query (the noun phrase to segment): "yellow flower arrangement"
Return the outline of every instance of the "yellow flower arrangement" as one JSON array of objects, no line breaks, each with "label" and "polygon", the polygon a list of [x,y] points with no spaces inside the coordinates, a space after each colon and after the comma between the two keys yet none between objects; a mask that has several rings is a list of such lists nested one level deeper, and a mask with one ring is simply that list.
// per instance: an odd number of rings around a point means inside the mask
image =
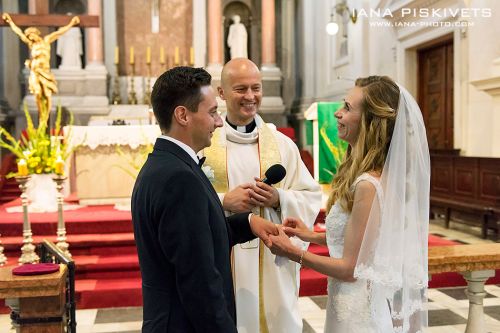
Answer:
[{"label": "yellow flower arrangement", "polygon": [[[66,134],[66,138],[61,126],[62,107],[58,106],[54,128],[48,129],[49,112],[40,112],[38,128],[35,128],[31,117],[25,103],[24,110],[27,122],[27,128],[22,132],[19,140],[17,140],[2,127],[0,127],[0,147],[6,148],[16,156],[18,165],[23,166],[17,173],[11,173],[6,177],[13,177],[26,171],[25,164],[27,168],[27,174],[43,174],[54,173],[62,174],[63,170],[60,165],[70,156],[73,149],[68,149],[68,139],[71,134],[71,128]],[[73,121],[71,113],[69,124],[71,125]]]}]

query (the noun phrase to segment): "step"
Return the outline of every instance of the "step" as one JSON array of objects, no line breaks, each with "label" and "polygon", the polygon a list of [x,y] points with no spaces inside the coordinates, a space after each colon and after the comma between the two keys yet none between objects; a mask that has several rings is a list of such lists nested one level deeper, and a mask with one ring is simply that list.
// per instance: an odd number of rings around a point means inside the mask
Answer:
[{"label": "step", "polygon": [[[114,233],[133,232],[133,228],[130,211],[115,211],[108,207],[107,209],[97,206],[92,207],[85,207],[75,210],[65,210],[63,213],[65,222],[65,226],[68,234],[103,234]],[[29,213],[29,217],[32,231],[34,235],[49,235],[56,232],[57,228],[57,212],[51,212],[49,213]],[[2,230],[2,235],[7,236],[12,236],[21,235],[22,231],[23,218],[22,213],[8,213],[4,210],[0,209],[0,230]]]},{"label": "step", "polygon": [[325,256],[329,256],[329,252],[327,246],[320,245],[314,244],[310,244],[308,250],[310,252],[320,255]]},{"label": "step", "polygon": [[5,196],[19,196],[21,193],[22,192],[18,189],[20,188],[10,187],[4,186],[2,189],[2,197]]},{"label": "step", "polygon": [[307,268],[302,268],[300,272],[300,283],[299,296],[308,296],[327,295],[327,276],[326,276],[311,269]]},{"label": "step", "polygon": [[85,309],[98,308],[115,307],[142,306],[142,293],[141,286],[142,282],[140,277],[131,277],[133,278],[110,279],[79,279],[75,282],[76,290],[77,309]]},{"label": "step", "polygon": [[[133,233],[113,233],[111,234],[87,234],[67,235],[67,241],[69,244],[69,251],[74,255],[110,255],[114,254],[121,255],[136,254],[136,247]],[[21,236],[10,236],[6,237],[2,236],[1,240],[4,247],[5,254],[8,256],[17,257],[20,255],[20,249],[23,239]],[[57,243],[55,232],[51,235],[33,236],[33,243],[38,244],[45,239]]]},{"label": "step", "polygon": [[10,202],[18,198],[20,196],[6,195],[1,195],[0,198],[0,205]]},{"label": "step", "polygon": [[78,256],[73,256],[76,266],[76,279],[104,279],[129,278],[141,278],[140,269],[137,254],[120,255],[100,255]]}]

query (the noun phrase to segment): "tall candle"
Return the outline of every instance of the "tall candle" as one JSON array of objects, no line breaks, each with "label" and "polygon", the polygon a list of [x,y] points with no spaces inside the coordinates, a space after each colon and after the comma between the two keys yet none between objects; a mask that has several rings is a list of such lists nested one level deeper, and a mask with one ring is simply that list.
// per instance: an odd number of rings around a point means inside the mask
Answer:
[{"label": "tall candle", "polygon": [[132,47],[134,46],[130,47],[130,64],[134,64],[134,47]]},{"label": "tall candle", "polygon": [[29,173],[28,170],[27,164],[25,159],[20,159],[17,164],[18,170],[18,176],[28,176]]},{"label": "tall candle", "polygon": [[146,63],[149,64],[151,63],[151,48],[152,47],[148,46],[146,52]]},{"label": "tall candle", "polygon": [[194,65],[194,50],[192,46],[190,49],[190,65]]},{"label": "tall candle", "polygon": [[165,58],[164,49],[163,45],[160,49],[160,64],[162,64],[162,66],[165,62]]},{"label": "tall candle", "polygon": [[174,61],[174,65],[177,65],[175,66],[179,65],[179,48],[177,45],[175,48]]},{"label": "tall candle", "polygon": [[59,155],[56,160],[54,164],[54,172],[58,175],[63,175],[64,173],[64,168],[65,164],[63,159],[62,159],[60,155]]},{"label": "tall candle", "polygon": [[115,64],[119,64],[119,47],[117,46],[115,46],[114,61]]}]

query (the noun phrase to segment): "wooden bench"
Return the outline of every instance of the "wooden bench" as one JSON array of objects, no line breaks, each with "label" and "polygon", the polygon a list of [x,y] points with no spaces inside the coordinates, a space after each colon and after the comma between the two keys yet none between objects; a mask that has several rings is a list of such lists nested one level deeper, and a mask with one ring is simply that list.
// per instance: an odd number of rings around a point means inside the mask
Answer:
[{"label": "wooden bench", "polygon": [[429,275],[446,272],[458,272],[462,274],[468,285],[466,292],[469,302],[469,309],[466,329],[465,333],[485,332],[483,300],[486,295],[484,288],[485,283],[487,279],[495,275],[495,269],[500,268],[500,243],[495,244],[460,245],[452,246],[435,246],[429,248],[428,257],[428,269]]},{"label": "wooden bench", "polygon": [[488,229],[495,229],[497,241],[499,232],[500,188],[500,158],[463,156],[457,155],[458,151],[451,154],[438,151],[431,151],[431,186],[430,190],[431,198],[430,202],[431,214],[444,214],[446,225],[451,221],[477,226],[481,228],[483,239],[487,236]]},{"label": "wooden bench", "polygon": [[453,212],[464,213],[471,215],[469,220],[472,225],[476,225],[475,221],[480,220],[481,235],[483,239],[487,238],[488,229],[493,229],[495,232],[495,240],[498,241],[500,225],[500,208],[490,206],[486,204],[482,203],[469,202],[446,198],[431,196],[430,200],[431,212],[434,214],[442,212],[444,216],[445,224],[446,228],[449,228],[451,218]]}]

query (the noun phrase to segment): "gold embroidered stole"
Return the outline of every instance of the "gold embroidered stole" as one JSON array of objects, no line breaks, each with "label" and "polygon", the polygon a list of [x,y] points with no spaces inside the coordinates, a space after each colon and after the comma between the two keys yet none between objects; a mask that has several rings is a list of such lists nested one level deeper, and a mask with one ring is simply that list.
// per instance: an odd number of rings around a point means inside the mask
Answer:
[{"label": "gold embroidered stole", "polygon": [[[224,127],[217,129],[214,133],[212,140],[212,145],[204,150],[204,156],[206,156],[206,161],[204,165],[208,166],[214,170],[215,177],[212,183],[217,193],[228,193],[227,152],[227,143],[220,137],[226,133]],[[281,158],[278,145],[275,137],[270,128],[265,123],[258,130],[258,150],[260,162],[260,179],[265,178],[265,172],[273,165],[277,163],[281,163]],[[264,252],[265,246],[261,239],[259,242],[259,324],[261,333],[269,333],[265,312],[263,280],[264,280]],[[281,182],[273,185],[276,189],[281,187]],[[263,217],[264,209],[260,208],[260,216]],[[234,265],[234,256],[232,255],[231,261]],[[233,270],[233,280],[235,279]]]}]

